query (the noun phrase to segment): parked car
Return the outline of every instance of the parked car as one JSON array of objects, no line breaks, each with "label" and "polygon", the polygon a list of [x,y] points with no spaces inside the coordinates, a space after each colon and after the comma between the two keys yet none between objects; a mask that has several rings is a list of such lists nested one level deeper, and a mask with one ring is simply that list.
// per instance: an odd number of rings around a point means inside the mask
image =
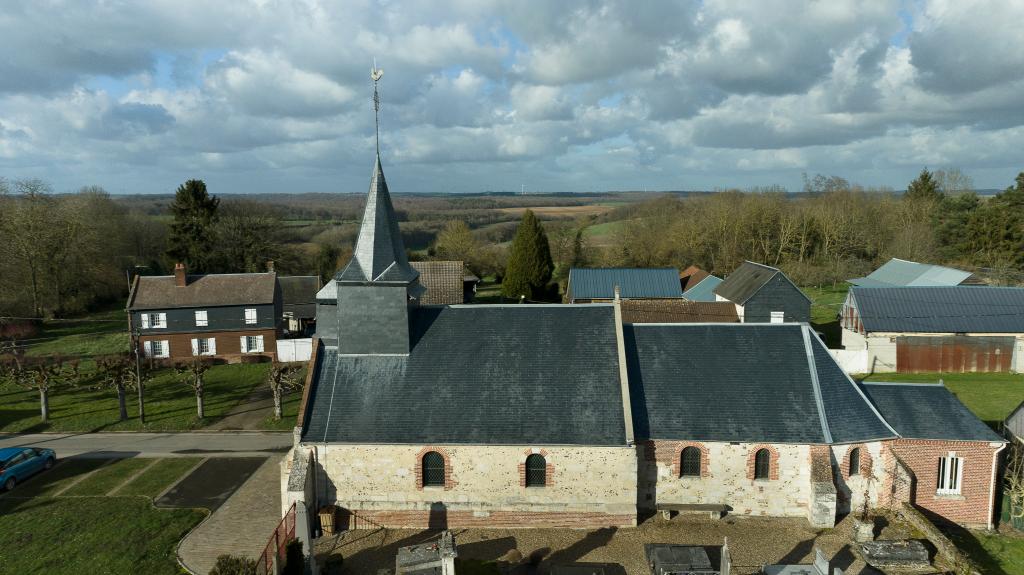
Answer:
[{"label": "parked car", "polygon": [[41,471],[50,469],[56,463],[56,455],[53,450],[40,448],[29,448],[19,447],[17,448],[0,448],[0,484],[8,491],[12,490],[16,484]]}]

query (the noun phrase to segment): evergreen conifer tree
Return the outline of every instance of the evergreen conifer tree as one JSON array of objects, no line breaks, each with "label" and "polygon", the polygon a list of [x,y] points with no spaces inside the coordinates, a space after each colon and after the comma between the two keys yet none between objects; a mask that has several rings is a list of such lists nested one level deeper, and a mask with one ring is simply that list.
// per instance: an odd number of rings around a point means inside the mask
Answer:
[{"label": "evergreen conifer tree", "polygon": [[939,190],[938,183],[926,167],[915,180],[911,182],[904,197],[909,200],[918,200],[937,201],[942,199],[942,194]]},{"label": "evergreen conifer tree", "polygon": [[217,219],[217,210],[220,201],[217,197],[209,195],[205,183],[201,180],[188,180],[177,189],[174,201],[170,207],[174,219],[171,225],[167,254],[173,261],[185,263],[190,272],[209,272],[214,250],[214,225]]},{"label": "evergreen conifer tree", "polygon": [[502,285],[502,296],[517,300],[522,296],[529,300],[537,300],[546,297],[547,285],[551,280],[553,265],[548,239],[544,230],[534,213],[527,209],[519,225],[511,247],[506,271]]}]

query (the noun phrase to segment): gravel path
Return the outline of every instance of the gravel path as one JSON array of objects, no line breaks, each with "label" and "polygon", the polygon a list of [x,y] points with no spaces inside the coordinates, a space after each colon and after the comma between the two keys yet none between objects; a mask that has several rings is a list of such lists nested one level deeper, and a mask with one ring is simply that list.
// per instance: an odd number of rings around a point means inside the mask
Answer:
[{"label": "gravel path", "polygon": [[[682,515],[667,522],[659,517],[649,519],[637,528],[601,529],[590,531],[566,529],[536,529],[502,530],[479,529],[455,530],[460,558],[494,561],[514,556],[535,557],[541,560],[537,568],[520,567],[509,571],[518,575],[546,574],[551,565],[579,562],[619,564],[628,575],[650,575],[644,560],[643,547],[645,543],[662,543],[719,546],[727,536],[733,560],[733,574],[755,574],[763,564],[788,563],[810,563],[816,546],[848,575],[866,575],[879,573],[865,565],[849,545],[853,522],[848,518],[831,530],[814,530],[802,519],[746,517],[727,517],[718,521]],[[321,539],[317,547],[318,555],[324,558],[332,553],[344,555],[345,574],[375,575],[383,569],[393,569],[397,548],[436,538],[437,532],[410,530],[359,530]],[[879,538],[894,538],[910,535],[910,529],[903,525],[887,525]]]}]

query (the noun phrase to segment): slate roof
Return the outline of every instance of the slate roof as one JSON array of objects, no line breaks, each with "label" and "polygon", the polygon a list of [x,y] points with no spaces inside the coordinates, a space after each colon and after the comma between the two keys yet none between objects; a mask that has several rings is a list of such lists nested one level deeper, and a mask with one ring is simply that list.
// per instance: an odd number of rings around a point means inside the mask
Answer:
[{"label": "slate roof", "polygon": [[904,438],[917,439],[997,442],[1005,441],[972,413],[943,384],[928,384],[864,382],[862,388],[877,408],[896,431]]},{"label": "slate roof", "polygon": [[713,275],[709,275],[699,282],[688,287],[683,293],[683,297],[691,301],[695,301],[712,302],[716,301],[714,290],[723,280]]},{"label": "slate roof", "polygon": [[614,287],[619,285],[621,298],[682,298],[682,293],[678,270],[674,268],[571,268],[566,291],[570,301],[577,299],[606,299],[611,300],[614,296]]},{"label": "slate roof", "polygon": [[622,321],[628,323],[739,323],[735,305],[730,302],[698,302],[681,299],[634,299],[621,301]]},{"label": "slate roof", "polygon": [[130,311],[142,310],[241,305],[270,304],[274,302],[277,285],[275,272],[258,273],[188,275],[186,287],[176,287],[174,276],[137,276],[129,297],[126,309]]},{"label": "slate roof", "polygon": [[334,277],[339,281],[363,284],[371,282],[400,283],[409,283],[414,281],[418,274],[409,264],[378,154],[376,159],[365,208],[352,258],[346,267]]},{"label": "slate roof", "polygon": [[713,290],[715,294],[742,306],[770,280],[777,275],[780,274],[789,281],[787,277],[778,269],[767,265],[746,261]]},{"label": "slate roof", "polygon": [[463,303],[464,295],[463,283],[465,278],[463,262],[459,261],[420,261],[409,263],[413,268],[420,273],[419,282],[427,291],[420,297],[420,303],[426,305],[446,305]]},{"label": "slate roof", "polygon": [[854,286],[849,290],[864,328],[869,332],[920,333],[1024,333],[1024,288],[971,286],[871,288]]},{"label": "slate roof", "polygon": [[885,423],[852,380],[835,364],[821,340],[806,326],[798,324],[723,324],[649,325],[636,324],[624,326],[634,425],[637,439],[838,444],[896,437],[896,433]]},{"label": "slate roof", "polygon": [[411,310],[411,353],[407,356],[340,356],[335,348],[322,349],[323,363],[315,376],[304,440],[347,443],[557,445],[625,445],[626,438],[613,309],[612,305],[531,305],[427,307]]},{"label": "slate roof", "polygon": [[972,273],[952,268],[892,258],[876,270],[864,278],[854,278],[847,281],[854,285],[868,287],[887,287],[956,286],[966,283],[981,283]]},{"label": "slate roof", "polygon": [[278,281],[281,288],[283,311],[292,313],[298,318],[316,318],[316,295],[320,287],[320,276],[279,276]]}]

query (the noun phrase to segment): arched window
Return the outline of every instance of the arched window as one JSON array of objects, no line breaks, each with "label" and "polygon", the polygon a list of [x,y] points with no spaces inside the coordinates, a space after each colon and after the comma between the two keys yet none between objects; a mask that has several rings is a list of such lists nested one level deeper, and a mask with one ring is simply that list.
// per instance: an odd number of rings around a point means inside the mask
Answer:
[{"label": "arched window", "polygon": [[544,487],[546,483],[546,461],[544,456],[535,453],[529,455],[526,459],[526,487]]},{"label": "arched window", "polygon": [[701,477],[701,452],[697,447],[691,446],[682,449],[680,467],[680,477]]},{"label": "arched window", "polygon": [[768,449],[759,449],[755,455],[755,460],[754,479],[770,479],[770,466],[771,454]]},{"label": "arched window", "polygon": [[432,451],[425,454],[422,459],[422,477],[424,486],[434,486],[443,487],[445,484],[445,462],[443,456],[436,452]]},{"label": "arched window", "polygon": [[860,448],[854,448],[850,451],[849,468],[849,476],[860,475]]}]

